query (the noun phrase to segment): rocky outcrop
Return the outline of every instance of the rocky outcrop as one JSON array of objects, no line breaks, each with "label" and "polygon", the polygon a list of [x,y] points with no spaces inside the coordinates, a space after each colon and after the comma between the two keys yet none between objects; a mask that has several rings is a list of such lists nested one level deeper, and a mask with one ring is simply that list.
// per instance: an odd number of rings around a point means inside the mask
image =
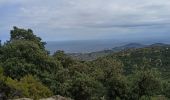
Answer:
[{"label": "rocky outcrop", "polygon": [[22,98],[18,99],[9,99],[12,100],[32,100],[34,99],[26,98]]},{"label": "rocky outcrop", "polygon": [[49,98],[39,99],[42,100],[71,100],[73,99],[63,97],[59,95],[56,95],[58,96],[54,96]]},{"label": "rocky outcrop", "polygon": [[[59,95],[57,95],[52,97],[40,99],[41,100],[71,100],[73,99],[63,97]],[[11,99],[14,100],[32,100],[34,99],[26,98],[22,98],[18,99]]]}]

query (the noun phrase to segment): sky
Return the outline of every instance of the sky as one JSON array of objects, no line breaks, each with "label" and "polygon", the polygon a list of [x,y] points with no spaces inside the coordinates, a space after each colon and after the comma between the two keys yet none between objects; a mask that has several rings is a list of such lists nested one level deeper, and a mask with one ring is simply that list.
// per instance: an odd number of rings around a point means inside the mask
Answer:
[{"label": "sky", "polygon": [[13,26],[17,26],[17,27],[26,29],[31,28],[35,34],[41,37],[46,41],[57,41],[80,40],[86,40],[109,39],[141,39],[153,39],[157,40],[164,39],[170,39],[170,0],[0,0],[0,40],[6,41],[5,40],[9,39],[9,33]]}]

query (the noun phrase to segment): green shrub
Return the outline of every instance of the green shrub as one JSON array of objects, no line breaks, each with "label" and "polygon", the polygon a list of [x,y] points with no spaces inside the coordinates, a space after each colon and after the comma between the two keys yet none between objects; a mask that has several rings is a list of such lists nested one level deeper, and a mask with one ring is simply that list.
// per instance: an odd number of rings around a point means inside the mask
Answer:
[{"label": "green shrub", "polygon": [[[6,79],[6,83],[9,87],[21,92],[22,94],[21,98],[22,97],[25,97],[32,98],[36,100],[40,99],[41,98],[48,97],[52,95],[52,92],[46,87],[41,84],[43,83],[41,83],[36,80],[35,79],[33,76],[29,75],[26,76],[20,79],[20,81],[14,80],[10,78],[8,78]],[[15,98],[17,98],[16,96]]]}]

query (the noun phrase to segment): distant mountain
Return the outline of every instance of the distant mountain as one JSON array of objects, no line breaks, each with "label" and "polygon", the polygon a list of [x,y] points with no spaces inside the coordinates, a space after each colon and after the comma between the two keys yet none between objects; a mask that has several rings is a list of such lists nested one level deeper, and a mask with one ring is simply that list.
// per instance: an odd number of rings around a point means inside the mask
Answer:
[{"label": "distant mountain", "polygon": [[144,45],[139,43],[131,43],[121,46],[113,48],[110,50],[118,52],[122,50],[133,49],[142,48],[147,46],[148,45]]},{"label": "distant mountain", "polygon": [[150,45],[146,45],[138,43],[131,43],[121,46],[115,47],[111,49],[99,51],[88,53],[68,53],[69,56],[75,59],[80,60],[84,60],[86,61],[91,60],[95,60],[97,58],[106,56],[110,54],[126,50],[131,49],[137,49],[146,47],[150,47],[163,46],[170,46],[169,44],[159,43],[152,44]]},{"label": "distant mountain", "polygon": [[152,46],[150,47],[162,46],[170,46],[170,44],[160,43],[156,43],[149,46]]}]

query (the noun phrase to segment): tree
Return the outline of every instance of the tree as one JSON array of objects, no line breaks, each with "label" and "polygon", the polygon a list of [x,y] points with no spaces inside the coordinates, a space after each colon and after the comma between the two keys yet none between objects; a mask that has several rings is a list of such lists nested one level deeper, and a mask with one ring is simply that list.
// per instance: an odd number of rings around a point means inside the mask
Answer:
[{"label": "tree", "polygon": [[162,90],[164,91],[162,91],[165,96],[169,98],[170,98],[170,81],[165,81],[164,83],[163,81]]},{"label": "tree", "polygon": [[0,42],[0,58],[2,55],[2,49],[1,51],[2,46],[1,39]]},{"label": "tree", "polygon": [[31,41],[23,40],[15,40],[14,42],[8,43],[3,46],[1,50],[2,51],[2,55],[0,59],[0,60],[3,64],[5,75],[9,76],[13,78],[17,78],[18,79],[28,74],[28,73],[33,74],[39,74],[42,73],[38,71],[45,71],[43,70],[50,71],[55,69],[59,67],[58,66],[57,62],[54,61],[53,58],[48,56],[46,52],[40,49],[38,45]]},{"label": "tree", "polygon": [[33,32],[29,29],[27,30],[14,27],[14,30],[11,31],[11,36],[10,41],[5,43],[2,47],[0,52],[2,55],[0,58],[0,63],[2,63],[4,70],[5,75],[10,77],[14,79],[19,79],[24,76],[30,74],[38,76],[41,80],[42,79],[41,74],[45,73],[46,72],[50,74],[51,72],[56,73],[60,66],[61,67],[58,61],[55,61],[55,59],[47,54],[46,49],[45,51],[44,45],[41,41],[41,38],[40,38],[33,34]]},{"label": "tree", "polygon": [[70,92],[72,96],[73,99],[78,100],[100,100],[104,95],[105,97],[105,89],[101,83],[97,81],[93,78],[88,76],[89,75],[77,73],[77,75],[73,80],[72,86],[70,90]]},{"label": "tree", "polygon": [[60,95],[64,96],[69,97],[71,96],[69,91],[68,90],[70,89],[72,82],[71,75],[69,74],[69,70],[64,68],[59,69],[56,73],[55,71],[49,74],[50,73],[43,73],[41,77],[41,81],[45,84],[51,89],[49,90],[52,90],[55,95]]},{"label": "tree", "polygon": [[14,26],[12,31],[11,29],[10,36],[10,42],[12,42],[16,40],[23,40],[32,41],[37,44],[38,44],[41,49],[44,50],[45,50],[45,45],[46,43],[41,41],[42,39],[41,38],[36,36],[37,35],[34,35],[33,31],[30,29],[27,30],[19,28],[15,26]]},{"label": "tree", "polygon": [[[92,75],[101,81],[102,83],[107,85],[108,80],[109,80],[114,76],[118,76],[122,74],[123,72],[122,66],[124,65],[119,61],[114,59],[99,58],[101,59],[97,59],[97,60],[92,62],[90,66],[92,67],[90,68],[94,68],[92,72]],[[94,72],[96,73],[93,73]]]},{"label": "tree", "polygon": [[71,66],[74,62],[74,60],[70,57],[64,53],[64,51],[59,50],[57,51],[53,54],[54,59],[58,61],[62,64],[64,68],[67,68]]},{"label": "tree", "polygon": [[145,96],[149,98],[159,92],[161,88],[161,85],[159,76],[159,72],[153,69],[149,69],[148,67],[144,66],[145,67],[141,67],[141,69],[135,72],[133,83],[132,90],[132,98],[130,99],[135,99],[133,100],[139,99],[143,96]]},{"label": "tree", "polygon": [[114,76],[109,80],[108,81],[108,91],[107,96],[108,94],[108,100],[117,100],[119,98],[121,100],[128,100],[129,92],[129,90],[128,85],[129,85],[127,80],[126,79],[123,75],[118,75],[120,76]]},{"label": "tree", "polygon": [[0,49],[2,46],[1,40],[0,39]]}]

